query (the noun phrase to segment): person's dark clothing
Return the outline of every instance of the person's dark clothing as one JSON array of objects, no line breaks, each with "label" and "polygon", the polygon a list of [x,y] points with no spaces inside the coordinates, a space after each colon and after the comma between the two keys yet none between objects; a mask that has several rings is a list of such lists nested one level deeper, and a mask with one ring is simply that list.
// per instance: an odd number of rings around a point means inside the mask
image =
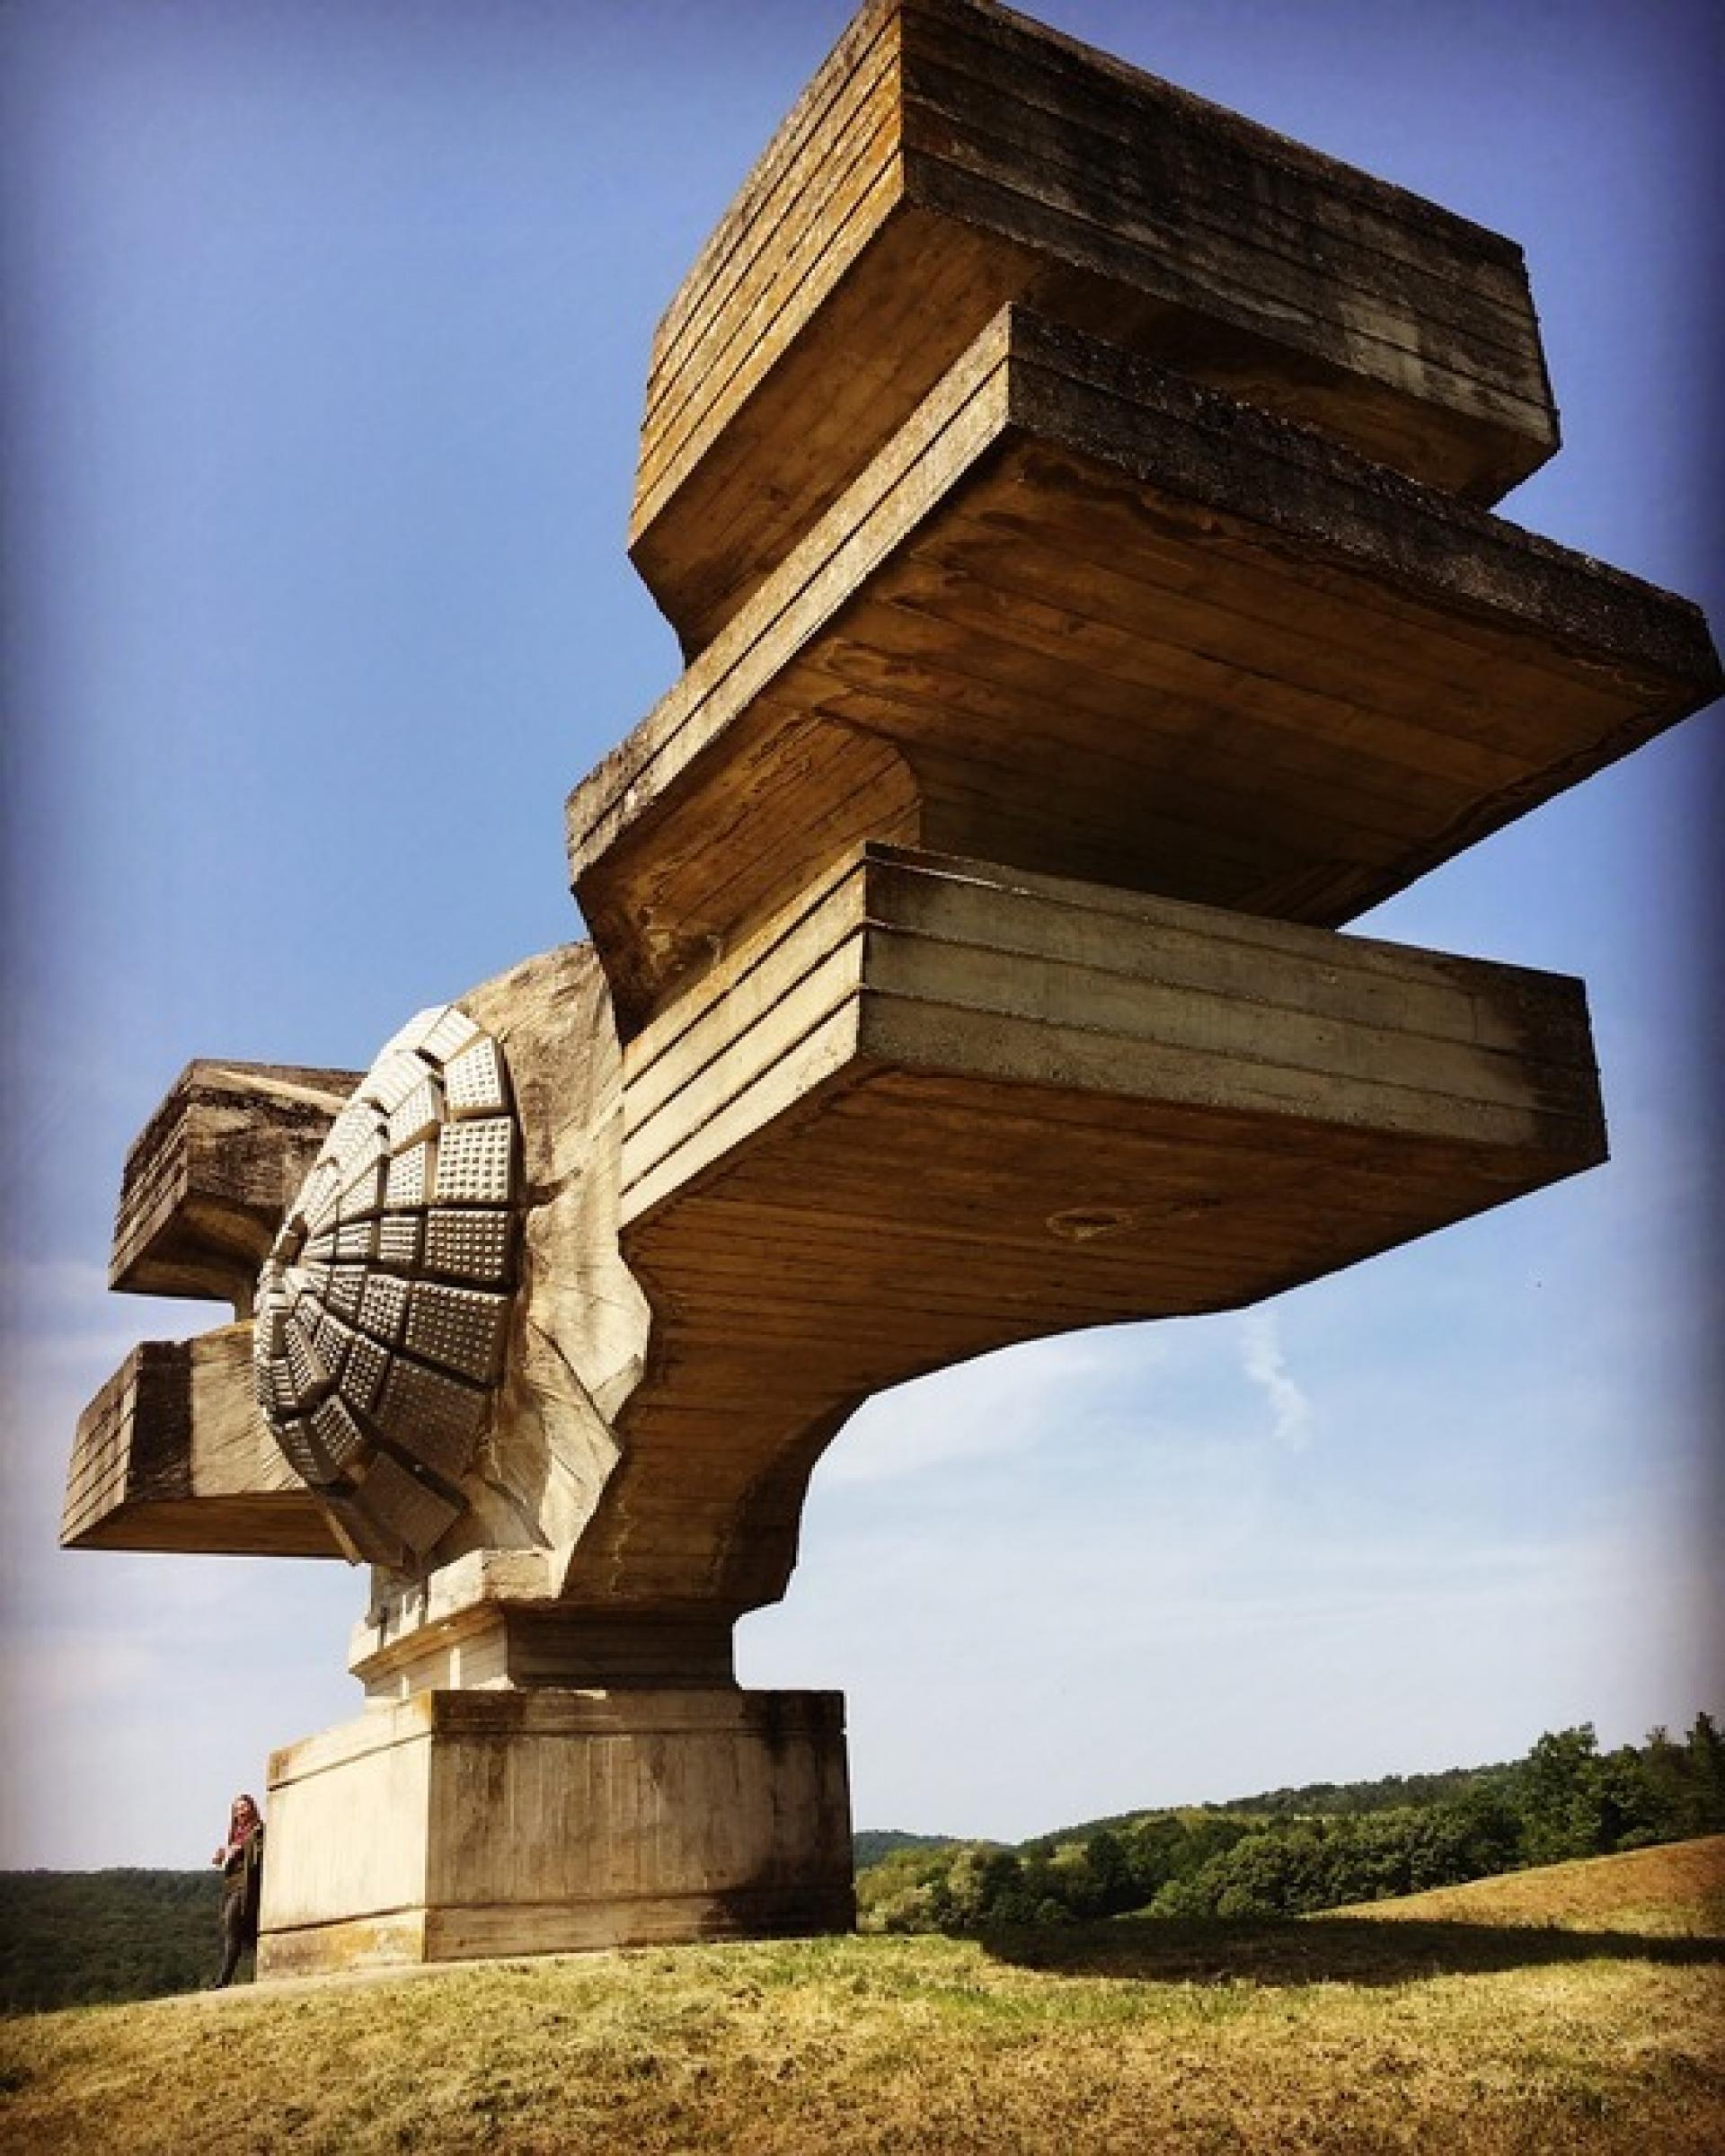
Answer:
[{"label": "person's dark clothing", "polygon": [[241,1845],[231,1848],[224,1864],[224,1890],[221,1916],[224,1953],[217,1984],[219,1989],[231,1984],[243,1951],[255,1948],[258,1938],[264,1829],[260,1824]]}]

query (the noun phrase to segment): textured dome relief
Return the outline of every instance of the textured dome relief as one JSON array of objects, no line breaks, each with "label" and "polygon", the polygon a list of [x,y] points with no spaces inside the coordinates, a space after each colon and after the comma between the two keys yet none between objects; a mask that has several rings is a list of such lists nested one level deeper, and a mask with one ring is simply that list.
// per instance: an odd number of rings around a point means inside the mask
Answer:
[{"label": "textured dome relief", "polygon": [[433,1548],[466,1507],[457,1484],[473,1458],[500,1372],[514,1272],[518,1144],[506,1065],[499,1044],[456,1006],[424,1011],[391,1039],[332,1126],[260,1275],[254,1335],[258,1401],[282,1454],[321,1501],[341,1542],[355,1558],[405,1568]]}]

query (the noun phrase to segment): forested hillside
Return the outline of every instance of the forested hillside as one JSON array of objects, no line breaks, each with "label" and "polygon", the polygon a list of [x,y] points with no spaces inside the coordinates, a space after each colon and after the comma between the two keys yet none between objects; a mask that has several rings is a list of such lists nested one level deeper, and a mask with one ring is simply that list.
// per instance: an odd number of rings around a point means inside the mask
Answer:
[{"label": "forested hillside", "polygon": [[959,1847],[960,1838],[943,1835],[926,1835],[897,1829],[865,1829],[857,1831],[853,1837],[853,1856],[854,1867],[860,1871],[901,1851]]},{"label": "forested hillside", "polygon": [[15,2011],[141,1999],[194,1989],[212,1980],[219,1962],[220,1874],[126,1869],[79,1873],[32,1872],[0,1874],[0,2010]]},{"label": "forested hillside", "polygon": [[1542,1736],[1524,1760],[1508,1765],[1350,1785],[1318,1785],[1216,1807],[1125,1815],[1011,1848],[983,1842],[898,1851],[858,1876],[859,1917],[866,1930],[965,1933],[1013,1926],[1055,1925],[1137,1912],[1178,1920],[1291,1915],[1457,1885],[1531,1866],[1624,1851],[1725,1831],[1725,1736],[1704,1712],[1682,1741],[1656,1729],[1643,1744],[1601,1753],[1591,1724]]}]

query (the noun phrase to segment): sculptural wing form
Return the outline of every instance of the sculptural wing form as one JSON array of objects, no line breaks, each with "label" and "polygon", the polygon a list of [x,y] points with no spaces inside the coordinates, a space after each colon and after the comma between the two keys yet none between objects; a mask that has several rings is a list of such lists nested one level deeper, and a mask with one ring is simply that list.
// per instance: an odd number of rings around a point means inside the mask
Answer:
[{"label": "sculptural wing form", "polygon": [[456,1006],[423,1012],[390,1040],[337,1118],[287,1215],[261,1274],[254,1315],[257,1400],[282,1454],[318,1498],[338,1538],[352,1554],[405,1569],[432,1549],[466,1507],[461,1490],[501,1365],[515,1259],[518,1134],[499,1044]]}]

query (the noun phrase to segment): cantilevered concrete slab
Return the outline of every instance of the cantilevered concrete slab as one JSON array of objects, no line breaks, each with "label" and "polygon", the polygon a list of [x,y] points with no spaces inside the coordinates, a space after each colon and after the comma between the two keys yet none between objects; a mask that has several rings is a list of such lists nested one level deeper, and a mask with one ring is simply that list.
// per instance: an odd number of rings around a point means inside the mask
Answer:
[{"label": "cantilevered concrete slab", "polygon": [[128,1293],[226,1299],[248,1314],[261,1264],[278,1230],[283,1212],[359,1074],[331,1069],[200,1060],[188,1065],[131,1148],[125,1166],[111,1260],[110,1286]]},{"label": "cantilevered concrete slab", "polygon": [[260,1268],[280,1228],[282,1215],[360,1074],[345,1070],[200,1059],[183,1071],[128,1153],[109,1267],[111,1286],[125,1292],[229,1302],[245,1321],[184,1341],[141,1343],[80,1417],[68,1476],[60,1540],[65,1547],[269,1555],[343,1555],[310,1489],[280,1454],[254,1399],[252,1306]]},{"label": "cantilevered concrete slab", "polygon": [[1230,1309],[1310,1280],[1598,1162],[1606,1146],[1584,998],[1577,982],[999,869],[869,847],[742,946],[625,1049],[620,1212],[622,1248],[654,1312],[645,1378],[617,1417],[622,1457],[571,1559],[564,1595],[576,1602],[748,1608],[783,1592],[808,1472],[853,1408],[885,1385],[1010,1342],[1095,1323]]},{"label": "cantilevered concrete slab", "polygon": [[1304,420],[1416,478],[1491,503],[1557,447],[1557,425],[1520,250],[1508,240],[1008,11],[972,0],[879,0],[860,13],[765,151],[672,302],[655,338],[631,538],[632,559],[692,653],[705,644],[907,417],[1004,302],[1024,299],[1269,410]]},{"label": "cantilevered concrete slab", "polygon": [[1339,924],[1705,702],[1721,687],[1718,656],[1693,605],[1104,345],[1011,308],[999,314],[883,453],[641,724],[570,797],[572,880],[631,1026],[677,976],[852,840],[878,836],[1311,923]]},{"label": "cantilevered concrete slab", "polygon": [[253,1400],[252,1325],[244,1321],[181,1342],[146,1342],[137,1348],[79,1418],[60,1533],[63,1547],[275,1556],[337,1557],[344,1554],[311,1492],[288,1466],[270,1436]]}]

